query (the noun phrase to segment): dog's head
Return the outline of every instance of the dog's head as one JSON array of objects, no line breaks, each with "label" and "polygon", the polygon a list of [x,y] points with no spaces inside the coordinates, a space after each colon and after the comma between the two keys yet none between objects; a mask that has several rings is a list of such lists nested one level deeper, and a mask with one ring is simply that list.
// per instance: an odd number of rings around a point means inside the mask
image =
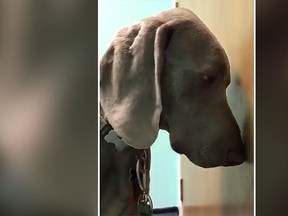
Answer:
[{"label": "dog's head", "polygon": [[100,67],[100,74],[101,106],[107,118],[118,134],[128,144],[138,149],[150,147],[157,137],[159,128],[167,130],[170,134],[170,139],[172,147],[176,152],[185,154],[194,164],[204,167],[226,166],[237,165],[244,162],[244,151],[240,135],[240,131],[228,105],[226,97],[226,88],[230,81],[229,62],[224,50],[213,35],[198,18],[190,11],[186,9],[172,9],[151,18],[144,19],[138,24],[120,30],[116,37],[102,59]]}]

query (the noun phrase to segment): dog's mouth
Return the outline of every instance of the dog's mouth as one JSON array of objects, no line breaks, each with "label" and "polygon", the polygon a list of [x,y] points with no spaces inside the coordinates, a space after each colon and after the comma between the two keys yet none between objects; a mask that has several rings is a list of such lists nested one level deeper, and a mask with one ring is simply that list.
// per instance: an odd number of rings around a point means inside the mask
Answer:
[{"label": "dog's mouth", "polygon": [[192,155],[191,154],[191,149],[190,151],[184,147],[183,143],[179,143],[178,141],[171,142],[171,144],[173,150],[179,154],[184,155],[193,163],[198,166],[205,168],[210,168],[222,166],[224,167],[235,166],[240,165],[245,162],[245,154],[237,148],[238,149],[228,149],[228,150],[225,158],[225,152],[222,157],[217,158],[217,157],[212,160],[205,157],[201,159],[200,158],[202,157],[197,157],[193,159]]}]

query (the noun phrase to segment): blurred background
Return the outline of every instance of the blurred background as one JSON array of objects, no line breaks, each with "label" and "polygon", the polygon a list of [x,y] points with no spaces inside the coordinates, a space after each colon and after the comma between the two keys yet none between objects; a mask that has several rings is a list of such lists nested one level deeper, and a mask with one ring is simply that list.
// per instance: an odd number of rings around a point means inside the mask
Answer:
[{"label": "blurred background", "polygon": [[287,139],[287,112],[288,108],[287,97],[288,87],[287,72],[288,68],[287,61],[288,41],[287,43],[288,33],[287,22],[288,16],[287,12],[288,6],[287,1],[279,0],[272,1],[265,0],[261,1],[257,1],[256,14],[256,85],[257,89],[256,94],[256,112],[257,116],[256,121],[256,132],[257,148],[256,155],[257,161],[256,166],[257,170],[256,183],[256,209],[257,215],[288,215],[287,201],[288,189],[287,184],[288,172],[287,168],[288,160],[287,154],[288,150]]},{"label": "blurred background", "polygon": [[97,41],[97,1],[67,0],[31,0],[27,1],[17,0],[0,0],[0,166],[0,215],[7,216],[93,215],[97,209],[97,82]]}]

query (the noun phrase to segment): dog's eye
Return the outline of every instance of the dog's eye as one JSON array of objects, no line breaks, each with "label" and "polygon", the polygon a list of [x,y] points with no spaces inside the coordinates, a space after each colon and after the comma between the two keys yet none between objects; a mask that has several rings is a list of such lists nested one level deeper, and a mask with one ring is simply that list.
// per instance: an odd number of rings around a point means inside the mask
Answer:
[{"label": "dog's eye", "polygon": [[210,84],[210,85],[214,83],[216,79],[216,76],[212,75],[204,75],[203,78],[206,83]]}]

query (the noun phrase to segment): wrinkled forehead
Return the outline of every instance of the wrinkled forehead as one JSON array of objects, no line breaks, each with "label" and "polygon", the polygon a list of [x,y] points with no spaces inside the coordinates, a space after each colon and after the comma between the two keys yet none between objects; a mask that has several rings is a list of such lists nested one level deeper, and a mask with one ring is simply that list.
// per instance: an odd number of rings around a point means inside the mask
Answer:
[{"label": "wrinkled forehead", "polygon": [[177,25],[173,26],[173,35],[171,39],[170,43],[167,49],[167,62],[174,63],[177,67],[181,66],[181,69],[190,70],[196,70],[200,72],[208,72],[208,74],[210,70],[220,73],[224,76],[229,76],[229,63],[228,58],[224,50],[213,34],[205,27],[203,23],[192,22],[184,21],[183,23],[179,22]]}]

